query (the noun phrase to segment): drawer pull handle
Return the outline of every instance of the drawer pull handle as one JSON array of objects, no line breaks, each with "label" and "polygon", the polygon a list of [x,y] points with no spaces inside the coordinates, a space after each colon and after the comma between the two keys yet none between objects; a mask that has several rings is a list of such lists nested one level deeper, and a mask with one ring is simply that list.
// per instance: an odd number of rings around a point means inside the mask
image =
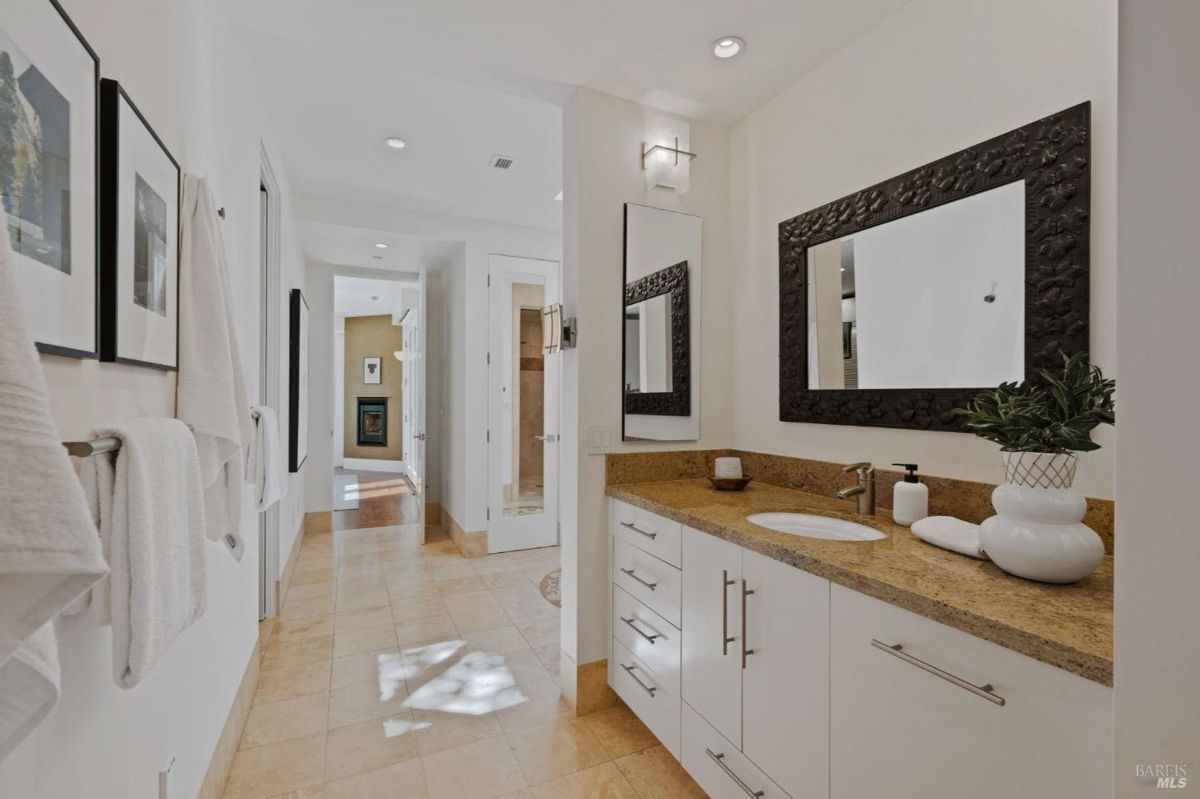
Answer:
[{"label": "drawer pull handle", "polygon": [[655,644],[656,639],[661,636],[658,634],[648,634],[635,625],[633,618],[628,618],[620,617],[622,622],[626,624],[639,635],[650,643]]},{"label": "drawer pull handle", "polygon": [[724,761],[725,756],[724,753],[714,753],[711,749],[706,747],[705,752],[718,766],[746,795],[755,799],[765,796],[765,791],[755,791],[733,772]]},{"label": "drawer pull handle", "polygon": [[735,581],[728,579],[728,570],[722,570],[722,656],[728,655],[728,644],[737,639],[728,635],[728,587],[734,584]]},{"label": "drawer pull handle", "polygon": [[634,569],[621,568],[620,571],[639,583],[651,590],[655,590],[658,582],[649,582],[637,576]]},{"label": "drawer pull handle", "polygon": [[888,644],[872,639],[871,645],[925,671],[941,678],[980,697],[1001,707],[1006,706],[1006,700],[994,692],[994,687],[990,684],[976,685],[904,652],[901,644]]},{"label": "drawer pull handle", "polygon": [[656,539],[657,533],[645,531],[638,527],[634,523],[626,522],[620,522],[621,526],[644,536],[652,540]]},{"label": "drawer pull handle", "polygon": [[658,689],[655,687],[647,685],[640,680],[634,672],[636,666],[623,664],[620,664],[622,669],[626,671],[635,682],[653,698]]}]

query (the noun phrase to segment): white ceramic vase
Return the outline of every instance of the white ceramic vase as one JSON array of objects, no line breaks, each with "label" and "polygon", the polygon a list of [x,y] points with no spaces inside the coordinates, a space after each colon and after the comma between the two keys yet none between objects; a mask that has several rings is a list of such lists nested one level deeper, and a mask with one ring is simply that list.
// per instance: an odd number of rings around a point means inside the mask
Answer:
[{"label": "white ceramic vase", "polygon": [[992,501],[997,514],[984,521],[980,529],[980,543],[990,559],[1006,572],[1023,578],[1052,583],[1071,583],[1090,575],[1104,558],[1105,550],[1101,538],[1081,521],[1086,511],[1086,498],[1078,492],[1071,490],[1078,460],[1074,453],[1003,452],[1006,480],[993,491]]}]

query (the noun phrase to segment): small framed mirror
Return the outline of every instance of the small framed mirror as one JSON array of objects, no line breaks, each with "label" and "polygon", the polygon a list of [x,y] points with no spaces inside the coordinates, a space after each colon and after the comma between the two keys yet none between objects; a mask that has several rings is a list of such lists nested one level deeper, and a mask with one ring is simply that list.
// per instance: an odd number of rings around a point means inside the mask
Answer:
[{"label": "small framed mirror", "polygon": [[632,204],[625,205],[625,273],[622,327],[623,345],[622,391],[624,439],[629,440],[691,440],[699,437],[698,382],[693,364],[698,363],[701,222],[699,217]]}]

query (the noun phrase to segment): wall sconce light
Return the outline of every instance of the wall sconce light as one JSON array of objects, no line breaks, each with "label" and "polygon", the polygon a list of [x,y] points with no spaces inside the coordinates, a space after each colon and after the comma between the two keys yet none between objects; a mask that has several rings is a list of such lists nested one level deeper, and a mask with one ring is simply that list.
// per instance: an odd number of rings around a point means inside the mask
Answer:
[{"label": "wall sconce light", "polygon": [[690,188],[690,162],[698,155],[689,150],[690,126],[685,122],[667,118],[658,118],[649,125],[649,140],[642,144],[641,161],[643,169],[646,173],[648,186],[671,189],[683,193]]},{"label": "wall sconce light", "polygon": [[564,318],[563,306],[559,303],[546,306],[542,308],[542,351],[544,355],[555,354],[576,347],[576,318]]}]

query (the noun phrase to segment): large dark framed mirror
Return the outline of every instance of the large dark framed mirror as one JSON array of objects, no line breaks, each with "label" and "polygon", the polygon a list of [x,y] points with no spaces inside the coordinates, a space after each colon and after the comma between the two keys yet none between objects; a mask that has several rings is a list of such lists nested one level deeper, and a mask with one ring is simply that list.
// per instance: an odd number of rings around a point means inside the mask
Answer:
[{"label": "large dark framed mirror", "polygon": [[688,416],[691,411],[689,324],[688,266],[686,260],[627,284],[625,290],[624,341],[625,414]]},{"label": "large dark framed mirror", "polygon": [[1090,104],[1085,102],[780,223],[780,417],[782,421],[959,431],[961,422],[952,413],[980,389],[1036,376],[1039,370],[1060,364],[1058,354],[1088,350],[1089,298]]}]

